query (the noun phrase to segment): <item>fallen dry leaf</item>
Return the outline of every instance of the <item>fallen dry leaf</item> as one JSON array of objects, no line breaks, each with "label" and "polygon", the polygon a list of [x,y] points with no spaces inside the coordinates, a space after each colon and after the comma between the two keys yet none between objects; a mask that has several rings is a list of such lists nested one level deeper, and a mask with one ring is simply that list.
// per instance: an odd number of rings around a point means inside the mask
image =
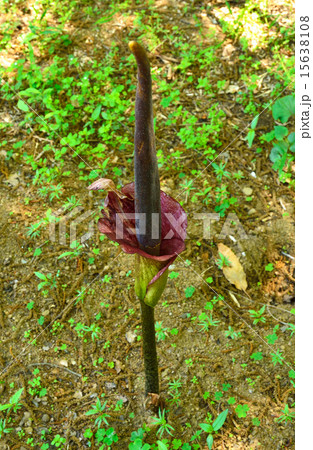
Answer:
[{"label": "fallen dry leaf", "polygon": [[110,179],[101,178],[90,185],[87,189],[92,190],[102,190],[111,191],[116,193],[118,197],[122,199],[127,197],[124,194],[116,188],[114,182]]},{"label": "fallen dry leaf", "polygon": [[116,371],[118,375],[121,371],[122,371],[123,367],[120,361],[114,358],[113,359],[114,363],[115,363],[114,368]]},{"label": "fallen dry leaf", "polygon": [[230,262],[230,266],[225,266],[222,268],[224,275],[229,282],[235,285],[237,289],[245,291],[248,285],[247,284],[246,275],[242,266],[239,260],[232,250],[228,247],[221,243],[218,243],[218,251]]},{"label": "fallen dry leaf", "polygon": [[154,393],[148,393],[148,397],[146,398],[150,399],[148,406],[150,406],[151,405],[161,409],[162,412],[165,407],[165,402],[163,398],[158,394]]},{"label": "fallen dry leaf", "polygon": [[225,93],[229,93],[231,94],[235,93],[239,91],[239,86],[235,85],[229,85],[227,89],[226,88]]},{"label": "fallen dry leaf", "polygon": [[229,290],[229,294],[232,299],[236,305],[240,308],[241,307],[240,304],[234,294],[230,291]]}]

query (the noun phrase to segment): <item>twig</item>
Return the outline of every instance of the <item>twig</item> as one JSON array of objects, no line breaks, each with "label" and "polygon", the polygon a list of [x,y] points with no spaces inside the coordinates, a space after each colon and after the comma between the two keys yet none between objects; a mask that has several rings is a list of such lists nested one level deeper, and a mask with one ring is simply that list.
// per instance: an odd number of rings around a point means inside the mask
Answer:
[{"label": "twig", "polygon": [[62,369],[78,377],[82,377],[82,375],[71,370],[67,368],[53,363],[47,362],[35,362],[37,363],[32,363],[26,366],[29,367],[41,365],[46,365],[61,369]]}]

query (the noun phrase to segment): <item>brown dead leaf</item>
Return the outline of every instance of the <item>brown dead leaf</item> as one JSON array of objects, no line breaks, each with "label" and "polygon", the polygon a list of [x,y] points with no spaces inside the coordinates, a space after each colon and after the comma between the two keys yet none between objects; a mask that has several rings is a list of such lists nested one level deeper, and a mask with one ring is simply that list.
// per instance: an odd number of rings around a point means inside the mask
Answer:
[{"label": "brown dead leaf", "polygon": [[225,91],[223,92],[232,94],[238,92],[240,88],[239,87],[238,85],[229,85]]},{"label": "brown dead leaf", "polygon": [[235,285],[237,289],[245,291],[248,285],[247,284],[246,275],[242,266],[239,260],[232,250],[228,247],[221,243],[218,243],[218,251],[230,262],[230,266],[225,266],[222,268],[225,277],[230,283]]},{"label": "brown dead leaf", "polygon": [[165,402],[163,398],[158,394],[154,393],[148,393],[148,399],[150,399],[149,404],[148,402],[149,407],[151,405],[159,409],[160,407],[162,412],[165,407]]},{"label": "brown dead leaf", "polygon": [[127,197],[124,194],[116,188],[114,182],[110,179],[101,178],[93,183],[89,186],[88,187],[89,190],[101,190],[112,191],[116,193],[118,197],[122,199]]},{"label": "brown dead leaf", "polygon": [[121,371],[122,371],[123,367],[121,362],[118,360],[114,358],[113,357],[114,364],[115,363],[114,368],[116,371],[118,375]]}]

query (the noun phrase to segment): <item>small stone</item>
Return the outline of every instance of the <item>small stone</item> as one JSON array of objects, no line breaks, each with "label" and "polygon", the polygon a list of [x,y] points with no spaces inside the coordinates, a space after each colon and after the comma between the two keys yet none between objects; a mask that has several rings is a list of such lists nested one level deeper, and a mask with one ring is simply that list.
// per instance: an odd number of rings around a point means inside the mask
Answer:
[{"label": "small stone", "polygon": [[83,395],[81,391],[79,390],[80,391],[76,391],[74,394],[74,398],[78,399],[82,398]]},{"label": "small stone", "polygon": [[49,351],[50,349],[50,347],[48,346],[44,346],[41,348],[45,351]]},{"label": "small stone", "polygon": [[105,382],[105,385],[108,390],[111,390],[116,389],[117,385],[115,383],[111,382]]},{"label": "small stone", "polygon": [[126,335],[126,340],[131,344],[135,342],[137,338],[136,332],[135,334],[133,331],[127,331],[125,337]]},{"label": "small stone", "polygon": [[253,208],[248,211],[248,215],[252,215],[256,213],[257,212],[256,209]]},{"label": "small stone", "polygon": [[25,430],[26,433],[29,434],[33,434],[33,428],[31,427],[26,427]]},{"label": "small stone", "polygon": [[50,311],[49,310],[45,310],[41,313],[42,315],[43,316],[45,317],[49,315]]},{"label": "small stone", "polygon": [[43,414],[42,418],[42,422],[46,423],[49,422],[50,418],[48,414]]},{"label": "small stone", "polygon": [[235,50],[236,52],[236,48],[230,43],[226,45],[225,46],[223,49],[222,56],[225,58],[230,58],[230,57]]},{"label": "small stone", "polygon": [[68,361],[64,359],[62,359],[58,361],[60,362],[59,363],[61,366],[68,367]]},{"label": "small stone", "polygon": [[120,277],[125,277],[126,276],[126,272],[125,271],[121,271],[119,274]]},{"label": "small stone", "polygon": [[243,192],[246,196],[250,196],[253,192],[252,188],[248,187],[244,187],[242,190]]}]

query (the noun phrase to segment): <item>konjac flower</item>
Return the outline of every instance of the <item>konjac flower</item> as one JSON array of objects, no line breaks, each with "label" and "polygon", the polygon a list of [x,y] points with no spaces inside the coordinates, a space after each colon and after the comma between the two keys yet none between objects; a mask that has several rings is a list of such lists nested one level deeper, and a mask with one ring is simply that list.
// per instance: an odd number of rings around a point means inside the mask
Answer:
[{"label": "konjac flower", "polygon": [[135,192],[134,183],[127,184],[119,192],[115,187],[113,181],[106,179],[100,179],[88,187],[93,190],[104,189],[109,191],[104,204],[107,211],[102,210],[103,217],[98,220],[98,227],[100,232],[106,234],[109,239],[119,243],[125,253],[136,254],[136,276],[135,287],[136,295],[148,305],[155,306],[165,288],[167,277],[167,269],[174,261],[179,253],[185,249],[184,241],[186,236],[187,217],[185,212],[178,202],[160,190],[161,220],[161,236],[159,248],[159,255],[152,255],[148,253],[141,247],[136,234]]},{"label": "konjac flower", "polygon": [[146,380],[146,393],[159,394],[157,351],[155,339],[154,309],[165,288],[168,274],[168,267],[185,248],[184,241],[186,237],[187,219],[185,212],[178,202],[160,190],[160,186],[154,136],[151,79],[149,60],[143,47],[135,42],[130,42],[129,46],[136,59],[138,70],[138,82],[136,94],[135,115],[135,153],[134,158],[135,182],[125,185],[119,192],[111,180],[100,179],[88,187],[93,190],[104,189],[108,191],[104,206],[103,217],[98,220],[99,231],[106,234],[108,238],[120,244],[124,252],[135,255],[136,260],[135,269],[135,292],[140,301],[142,332],[142,340]]},{"label": "konjac flower", "polygon": [[131,183],[123,187],[119,193],[115,187],[113,181],[106,179],[100,179],[88,187],[93,190],[104,189],[109,192],[105,200],[105,206],[108,212],[102,211],[104,217],[99,219],[98,225],[100,232],[106,234],[108,238],[120,244],[125,253],[136,253],[135,292],[139,299],[152,307],[156,305],[164,290],[168,274],[168,267],[185,248],[184,241],[186,237],[187,217],[185,212],[178,202],[160,190],[160,186],[154,136],[151,80],[150,65],[145,50],[136,42],[130,42],[129,46],[136,59],[138,68],[138,83],[136,95],[135,114],[135,153],[134,157],[135,183]]}]

